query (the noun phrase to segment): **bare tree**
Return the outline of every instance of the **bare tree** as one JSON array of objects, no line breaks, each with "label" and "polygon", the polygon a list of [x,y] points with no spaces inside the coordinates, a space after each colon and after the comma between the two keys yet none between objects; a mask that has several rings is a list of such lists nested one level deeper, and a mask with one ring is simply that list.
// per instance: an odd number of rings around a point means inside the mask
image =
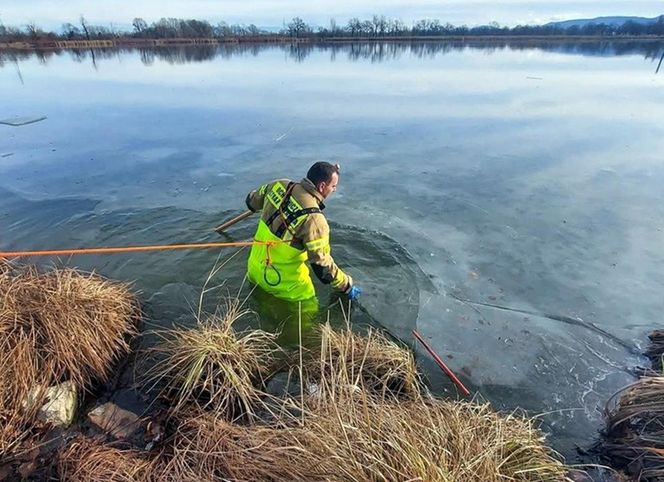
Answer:
[{"label": "bare tree", "polygon": [[347,29],[350,35],[353,36],[359,35],[362,29],[362,22],[356,17],[354,17],[349,20],[347,25]]},{"label": "bare tree", "polygon": [[132,25],[134,29],[135,34],[138,36],[142,36],[147,29],[148,29],[148,25],[146,21],[144,19],[140,18],[134,18],[132,22]]},{"label": "bare tree", "polygon": [[294,17],[288,25],[287,27],[289,35],[293,37],[298,37],[303,34],[311,32],[311,28],[299,17]]},{"label": "bare tree", "polygon": [[374,15],[372,19],[373,27],[373,31],[374,35],[380,35],[380,36],[384,35],[387,29],[387,25],[388,23],[385,16],[383,15],[378,16]]},{"label": "bare tree", "polygon": [[36,25],[34,21],[32,21],[27,24],[26,25],[26,31],[29,37],[33,39],[37,39],[43,32]]},{"label": "bare tree", "polygon": [[80,37],[81,33],[80,29],[76,26],[70,23],[64,23],[61,28],[62,32],[62,35],[66,37],[68,39],[72,39]]}]

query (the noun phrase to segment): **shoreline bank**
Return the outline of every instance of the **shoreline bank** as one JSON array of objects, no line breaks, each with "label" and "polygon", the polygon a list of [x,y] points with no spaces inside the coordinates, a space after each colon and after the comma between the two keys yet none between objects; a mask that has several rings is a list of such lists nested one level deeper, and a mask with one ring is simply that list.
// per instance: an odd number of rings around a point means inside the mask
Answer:
[{"label": "shoreline bank", "polygon": [[8,42],[0,42],[0,50],[36,50],[89,48],[150,47],[234,44],[246,43],[261,44],[303,44],[350,43],[366,42],[377,43],[385,42],[389,43],[402,42],[406,43],[417,42],[461,42],[465,43],[484,42],[511,42],[520,43],[549,41],[565,43],[570,42],[622,42],[626,41],[659,42],[664,41],[664,36],[510,36],[409,36],[387,37],[329,37],[325,38],[309,37],[296,38],[275,36],[263,36],[257,37],[246,36],[242,37],[216,38],[183,38],[149,39],[123,38],[91,40],[43,40]]}]

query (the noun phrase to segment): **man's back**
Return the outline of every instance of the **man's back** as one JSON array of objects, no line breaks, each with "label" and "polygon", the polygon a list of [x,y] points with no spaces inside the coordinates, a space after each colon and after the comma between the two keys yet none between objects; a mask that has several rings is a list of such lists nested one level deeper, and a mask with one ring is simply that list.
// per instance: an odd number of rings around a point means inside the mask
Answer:
[{"label": "man's back", "polygon": [[255,237],[257,241],[269,241],[275,243],[270,246],[262,244],[253,246],[248,260],[248,274],[251,281],[279,298],[296,301],[306,300],[315,296],[315,291],[306,262],[308,259],[316,275],[323,283],[330,284],[335,288],[344,291],[351,290],[353,280],[335,265],[330,253],[329,234],[329,226],[322,212],[324,208],[324,197],[311,180],[305,178],[298,182],[293,182],[286,179],[280,179],[267,183],[247,196],[247,206],[253,211],[262,211]]}]

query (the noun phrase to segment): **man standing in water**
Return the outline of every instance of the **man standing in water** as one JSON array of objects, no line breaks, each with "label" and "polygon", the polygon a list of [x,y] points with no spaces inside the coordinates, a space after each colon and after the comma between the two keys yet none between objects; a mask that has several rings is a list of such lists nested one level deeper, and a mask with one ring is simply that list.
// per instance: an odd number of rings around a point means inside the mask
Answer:
[{"label": "man standing in water", "polygon": [[252,282],[277,298],[288,301],[300,302],[315,300],[315,290],[306,261],[310,263],[312,269],[320,281],[347,295],[350,300],[356,300],[362,290],[353,284],[353,280],[337,266],[332,257],[329,239],[329,227],[323,212],[325,199],[335,192],[339,181],[339,166],[325,162],[316,162],[310,168],[305,178],[298,182],[282,179],[270,182],[249,193],[246,199],[247,206],[252,212],[262,211],[255,237],[255,241],[276,241],[274,245],[253,245],[248,260],[248,277]]}]

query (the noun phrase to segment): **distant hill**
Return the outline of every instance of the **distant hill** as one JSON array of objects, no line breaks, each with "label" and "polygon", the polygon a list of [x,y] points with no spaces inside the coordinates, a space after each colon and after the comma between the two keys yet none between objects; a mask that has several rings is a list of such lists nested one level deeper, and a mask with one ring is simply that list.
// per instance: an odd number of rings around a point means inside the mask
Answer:
[{"label": "distant hill", "polygon": [[551,22],[545,25],[566,28],[575,27],[573,26],[583,27],[587,25],[596,25],[603,24],[618,27],[629,21],[634,22],[638,24],[645,25],[656,23],[660,17],[649,18],[632,16],[608,16],[606,17],[599,17],[591,19],[578,19],[555,22]]}]

